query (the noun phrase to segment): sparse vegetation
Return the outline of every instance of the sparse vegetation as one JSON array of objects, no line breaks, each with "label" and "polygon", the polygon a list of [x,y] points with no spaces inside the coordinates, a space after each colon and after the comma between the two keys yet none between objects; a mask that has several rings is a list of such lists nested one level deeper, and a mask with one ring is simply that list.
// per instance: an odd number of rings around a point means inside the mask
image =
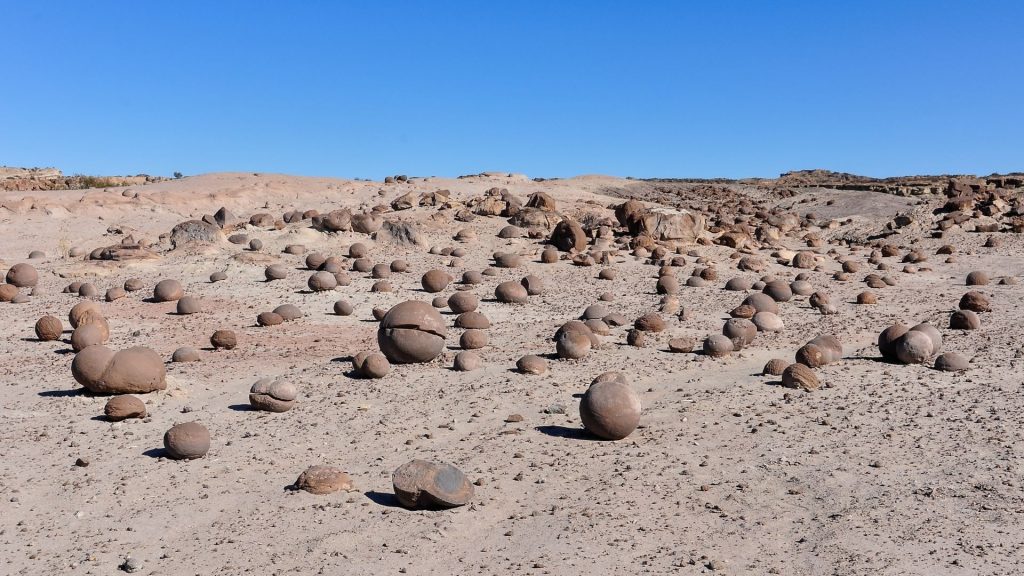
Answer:
[{"label": "sparse vegetation", "polygon": [[123,187],[131,185],[128,181],[119,178],[103,177],[80,175],[76,175],[72,177],[77,181],[78,186],[73,186],[72,189],[104,188],[115,187]]}]

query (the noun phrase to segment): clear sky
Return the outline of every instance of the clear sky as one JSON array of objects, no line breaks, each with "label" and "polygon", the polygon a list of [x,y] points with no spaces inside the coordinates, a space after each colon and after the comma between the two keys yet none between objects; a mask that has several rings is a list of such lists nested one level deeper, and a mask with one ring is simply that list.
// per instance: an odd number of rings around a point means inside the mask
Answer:
[{"label": "clear sky", "polygon": [[387,174],[456,175],[499,169],[549,177],[593,173],[641,177],[773,176],[792,169],[825,168],[877,176],[930,173],[990,173],[1024,169],[1024,1],[664,1],[366,2],[292,1],[0,1],[0,165],[60,167],[68,173],[111,174],[241,171],[380,178]]}]

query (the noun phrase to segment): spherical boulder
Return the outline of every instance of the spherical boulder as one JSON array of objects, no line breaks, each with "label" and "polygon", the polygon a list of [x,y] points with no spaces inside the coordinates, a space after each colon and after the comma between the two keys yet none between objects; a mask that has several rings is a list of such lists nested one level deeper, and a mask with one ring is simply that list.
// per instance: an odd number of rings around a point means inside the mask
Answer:
[{"label": "spherical boulder", "polygon": [[199,350],[193,347],[180,347],[173,352],[172,357],[172,362],[179,363],[201,361],[201,355]]},{"label": "spherical boulder", "polygon": [[784,386],[791,388],[795,388],[810,392],[819,389],[821,384],[814,372],[806,365],[800,363],[794,363],[785,368],[782,373],[782,382]]},{"label": "spherical boulder", "polygon": [[307,285],[310,290],[314,292],[320,292],[334,290],[338,285],[337,278],[329,272],[323,271],[318,271],[311,275],[307,281]]},{"label": "spherical boulder", "polygon": [[284,320],[279,314],[272,312],[262,312],[257,317],[257,325],[266,327],[267,326],[274,326],[282,324]]},{"label": "spherical boulder", "polygon": [[750,320],[739,318],[731,318],[723,324],[723,334],[732,341],[734,351],[739,351],[752,343],[757,334],[758,330],[755,324]]},{"label": "spherical boulder", "polygon": [[29,264],[25,263],[19,263],[12,266],[8,271],[6,275],[6,282],[11,285],[21,288],[27,288],[34,287],[38,283],[39,277],[37,270]]},{"label": "spherical boulder", "polygon": [[453,363],[453,368],[457,371],[465,372],[477,370],[482,366],[482,358],[476,353],[469,350],[465,350],[458,353],[455,357]]},{"label": "spherical boulder", "polygon": [[544,284],[541,278],[535,275],[528,275],[523,277],[520,282],[527,292],[527,294],[533,296],[542,294],[544,290]]},{"label": "spherical boulder", "polygon": [[446,326],[439,312],[428,304],[420,301],[405,301],[391,308],[380,322],[377,336],[379,348],[391,362],[400,364],[430,362],[443,351],[446,333]]},{"label": "spherical boulder", "polygon": [[127,292],[134,292],[143,290],[145,287],[145,283],[141,279],[135,278],[129,278],[124,282],[123,287]]},{"label": "spherical boulder", "polygon": [[80,297],[87,298],[93,298],[99,296],[99,290],[94,284],[86,282],[80,285],[77,292]]},{"label": "spherical boulder", "polygon": [[755,293],[749,295],[742,301],[741,305],[747,305],[753,308],[755,312],[771,312],[777,314],[779,313],[779,309],[777,301],[767,294],[763,293]]},{"label": "spherical boulder", "polygon": [[895,352],[899,361],[905,364],[919,364],[924,362],[933,356],[933,352],[934,344],[931,338],[925,332],[916,330],[909,330],[895,342]]},{"label": "spherical boulder", "polygon": [[106,343],[109,338],[109,332],[104,323],[107,322],[101,317],[97,317],[99,320],[81,324],[73,331],[70,339],[72,348],[76,353],[89,346]]},{"label": "spherical boulder", "polygon": [[288,411],[295,405],[297,396],[297,389],[292,383],[271,378],[262,378],[254,383],[250,389],[249,398],[250,405],[257,410],[280,413]]},{"label": "spherical boulder", "polygon": [[482,348],[486,346],[488,342],[488,335],[485,330],[470,329],[464,331],[460,338],[460,347],[466,350],[473,350]]},{"label": "spherical boulder", "polygon": [[206,455],[210,448],[211,438],[208,429],[198,422],[189,422],[176,425],[166,431],[163,439],[166,452],[172,459],[183,460],[198,459]]},{"label": "spherical boulder", "polygon": [[720,358],[728,355],[735,350],[734,344],[732,339],[722,334],[709,335],[704,341],[703,346],[703,351],[705,355],[715,358]]},{"label": "spherical boulder", "polygon": [[271,281],[285,279],[288,274],[288,270],[286,266],[282,264],[271,264],[265,268],[264,273],[266,280]]},{"label": "spherical boulder", "polygon": [[621,440],[630,435],[638,426],[641,414],[641,400],[620,372],[602,374],[595,379],[584,394],[579,407],[581,420],[585,429],[593,435],[606,440]]},{"label": "spherical boulder", "polygon": [[858,294],[856,298],[856,303],[862,305],[870,305],[877,304],[877,295],[869,291],[865,291]]},{"label": "spherical boulder", "polygon": [[935,369],[942,371],[964,371],[969,369],[969,359],[957,352],[946,352],[937,357],[934,363]]},{"label": "spherical boulder", "polygon": [[282,304],[276,307],[272,310],[273,313],[279,315],[283,321],[292,321],[303,317],[302,310],[293,304],[285,303],[287,304]]},{"label": "spherical boulder", "polygon": [[660,332],[664,330],[666,326],[665,322],[661,315],[655,312],[651,312],[637,318],[634,322],[634,328],[640,331],[647,332]]},{"label": "spherical boulder", "polygon": [[762,291],[762,292],[770,297],[776,302],[787,302],[793,298],[793,292],[789,284],[781,280],[773,280],[766,283]]},{"label": "spherical boulder", "polygon": [[222,329],[214,332],[210,339],[211,344],[214,349],[222,349],[229,350],[234,349],[237,345],[237,335],[231,330]]},{"label": "spherical boulder", "polygon": [[775,358],[768,361],[762,369],[762,374],[768,375],[781,376],[786,368],[790,367],[790,363],[783,359]]},{"label": "spherical boulder", "polygon": [[784,323],[778,315],[770,312],[757,312],[751,320],[759,332],[781,332],[784,328]]},{"label": "spherical boulder", "polygon": [[391,366],[387,358],[382,354],[378,352],[360,352],[353,357],[353,370],[358,377],[376,379],[382,378],[390,372]]},{"label": "spherical boulder", "polygon": [[506,281],[499,284],[495,289],[494,293],[497,300],[502,303],[523,304],[528,303],[528,291],[520,282],[510,281]]},{"label": "spherical boulder", "polygon": [[36,323],[34,327],[35,333],[37,337],[40,341],[53,341],[59,339],[63,332],[63,327],[61,321],[55,316],[48,315],[40,318]]},{"label": "spherical boulder", "polygon": [[117,286],[118,287],[113,287],[107,290],[105,294],[105,300],[108,302],[113,302],[122,298],[125,298],[127,294],[123,287]]},{"label": "spherical boulder", "polygon": [[898,322],[883,330],[879,335],[877,341],[878,348],[884,359],[895,363],[898,359],[895,343],[910,329],[905,325]]},{"label": "spherical boulder", "polygon": [[12,302],[19,294],[19,290],[16,286],[9,284],[3,283],[5,284],[0,284],[0,302]]},{"label": "spherical boulder", "polygon": [[971,271],[966,278],[966,285],[970,286],[987,285],[990,281],[989,275],[983,271]]},{"label": "spherical boulder", "polygon": [[965,310],[970,310],[976,312],[987,312],[991,311],[991,306],[988,297],[981,293],[976,291],[969,291],[963,295],[959,303],[959,308]]},{"label": "spherical boulder", "polygon": [[176,301],[184,296],[184,290],[181,284],[177,280],[169,279],[159,281],[154,288],[153,296],[153,300],[157,302],[167,302]]},{"label": "spherical boulder", "polygon": [[671,353],[687,353],[692,352],[696,344],[695,339],[690,337],[671,338],[668,343],[668,348]]},{"label": "spherical boulder", "polygon": [[476,310],[479,304],[479,298],[470,292],[462,291],[454,294],[448,298],[447,303],[452,312],[459,314]]},{"label": "spherical boulder", "polygon": [[482,330],[490,328],[490,323],[488,317],[477,311],[471,311],[460,314],[455,321],[455,327],[466,329],[480,329]]},{"label": "spherical boulder", "polygon": [[437,293],[443,291],[451,281],[451,277],[444,270],[432,269],[425,273],[421,279],[421,285],[424,291],[431,293]]},{"label": "spherical boulder", "polygon": [[349,246],[349,257],[353,259],[357,259],[366,257],[369,251],[368,247],[364,243],[356,242]]},{"label": "spherical boulder", "polygon": [[95,315],[102,316],[100,304],[90,301],[85,301],[77,304],[70,310],[68,318],[72,328],[77,328],[82,318],[91,315]]},{"label": "spherical boulder", "polygon": [[347,301],[342,299],[335,302],[333,308],[335,314],[341,316],[348,316],[352,314],[354,310],[353,306]]},{"label": "spherical boulder", "polygon": [[981,324],[979,315],[970,310],[958,310],[953,312],[950,318],[950,328],[961,330],[974,330],[980,328]]},{"label": "spherical boulder", "polygon": [[199,313],[202,311],[201,301],[197,298],[193,296],[184,296],[177,300],[176,309],[178,315],[189,315]]},{"label": "spherical boulder", "polygon": [[537,375],[545,373],[547,370],[547,361],[542,357],[535,355],[524,355],[516,362],[516,366],[520,373]]},{"label": "spherical boulder", "polygon": [[835,336],[829,335],[820,335],[807,343],[796,352],[795,359],[796,363],[803,364],[811,368],[816,368],[839,361],[842,357],[843,352],[841,343]]}]

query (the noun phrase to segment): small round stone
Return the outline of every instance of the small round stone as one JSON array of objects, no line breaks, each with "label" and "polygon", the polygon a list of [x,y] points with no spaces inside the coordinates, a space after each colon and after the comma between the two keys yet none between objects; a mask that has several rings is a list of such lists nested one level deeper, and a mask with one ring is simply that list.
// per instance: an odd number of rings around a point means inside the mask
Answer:
[{"label": "small round stone", "polygon": [[172,357],[172,362],[179,363],[200,361],[201,357],[200,351],[193,347],[180,347],[173,352]]},{"label": "small round stone", "polygon": [[176,301],[184,296],[184,290],[182,286],[177,280],[170,279],[166,279],[160,281],[154,288],[153,299],[157,302],[165,302]]},{"label": "small round stone", "polygon": [[460,346],[466,350],[473,350],[482,348],[486,346],[488,342],[488,335],[486,331],[476,329],[464,330],[460,338]]},{"label": "small round stone", "polygon": [[455,370],[465,372],[477,370],[482,366],[482,359],[477,353],[467,350],[465,350],[460,352],[455,356],[453,366]]},{"label": "small round stone", "polygon": [[781,376],[785,370],[785,369],[789,367],[790,363],[783,359],[775,358],[766,363],[762,370],[762,374],[768,375]]},{"label": "small round stone", "polygon": [[34,328],[37,338],[41,341],[53,341],[59,339],[63,332],[63,327],[59,318],[48,315],[40,318],[36,323]]},{"label": "small round stone", "polygon": [[230,330],[222,330],[224,329],[215,331],[210,340],[212,346],[216,349],[224,349],[229,350],[234,349],[237,345],[237,338],[234,332]]},{"label": "small round stone", "polygon": [[104,407],[104,413],[107,419],[111,421],[120,421],[131,418],[143,418],[148,414],[145,405],[142,400],[135,396],[126,394],[115,396],[109,399]]},{"label": "small round stone", "polygon": [[323,465],[311,466],[301,473],[293,485],[295,489],[318,495],[328,494],[343,490],[348,491],[354,490],[354,483],[348,474],[336,467]]},{"label": "small round stone", "polygon": [[198,313],[202,311],[201,303],[199,299],[193,296],[185,296],[177,300],[176,310],[179,315],[189,315]]},{"label": "small round stone", "polygon": [[283,323],[284,319],[279,314],[272,312],[262,312],[257,317],[257,324],[260,326],[275,326]]},{"label": "small round stone", "polygon": [[964,371],[969,369],[969,359],[957,352],[946,352],[937,357],[933,366],[938,370],[943,371]]},{"label": "small round stone", "polygon": [[533,355],[525,355],[518,360],[516,364],[517,368],[521,373],[537,375],[545,373],[547,370],[547,361],[539,356]]}]

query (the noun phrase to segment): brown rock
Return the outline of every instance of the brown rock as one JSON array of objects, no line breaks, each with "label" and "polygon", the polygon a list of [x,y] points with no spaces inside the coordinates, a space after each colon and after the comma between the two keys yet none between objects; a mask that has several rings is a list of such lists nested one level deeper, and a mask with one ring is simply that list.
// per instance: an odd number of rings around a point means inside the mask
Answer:
[{"label": "brown rock", "polygon": [[810,392],[819,389],[821,385],[820,381],[811,369],[807,366],[801,363],[795,363],[786,367],[782,373],[782,382],[784,386],[799,389]]},{"label": "brown rock", "polygon": [[393,485],[396,496],[401,504],[408,508],[449,508],[465,505],[473,498],[474,488],[468,479],[460,470],[448,464],[428,462],[421,460],[413,460],[399,467],[393,474]]},{"label": "brown rock", "polygon": [[593,381],[581,400],[579,410],[584,428],[593,435],[606,440],[621,440],[630,435],[636,428],[639,423],[641,412],[641,400],[620,372],[602,374]]},{"label": "brown rock", "polygon": [[779,376],[783,374],[786,369],[790,366],[790,363],[782,359],[776,358],[766,363],[761,372],[766,375],[772,375]]},{"label": "brown rock", "polygon": [[324,465],[314,465],[303,471],[294,483],[295,490],[303,490],[312,494],[321,495],[328,494],[343,490],[350,491],[355,489],[354,483],[348,474],[336,467]]},{"label": "brown rock", "polygon": [[104,412],[105,416],[108,420],[116,422],[131,418],[143,418],[148,414],[144,402],[135,396],[126,394],[115,396],[109,399],[104,407]]},{"label": "brown rock", "polygon": [[250,390],[249,397],[250,405],[257,410],[280,413],[288,411],[295,405],[297,396],[297,389],[292,383],[271,378],[262,378],[253,384]]},{"label": "brown rock", "polygon": [[209,432],[202,424],[196,422],[189,422],[173,426],[164,434],[164,446],[167,453],[171,458],[181,460],[202,458],[209,451],[211,440]]},{"label": "brown rock", "polygon": [[517,368],[521,373],[538,375],[547,372],[547,361],[539,356],[533,355],[525,355],[518,360],[516,364]]},{"label": "brown rock", "polygon": [[445,322],[435,308],[423,302],[417,301],[407,301],[392,307],[381,321],[378,330],[378,345],[386,357],[393,363],[414,363],[429,362],[438,356],[443,350],[446,332]]},{"label": "brown rock", "polygon": [[27,288],[36,286],[39,278],[37,270],[29,264],[25,263],[17,263],[10,268],[6,275],[6,283],[19,288]]},{"label": "brown rock", "polygon": [[234,349],[237,345],[237,338],[234,332],[230,330],[223,329],[215,331],[210,340],[212,347],[216,349],[224,349],[229,350]]},{"label": "brown rock", "polygon": [[37,338],[41,341],[53,341],[59,339],[63,332],[63,327],[61,322],[57,317],[48,315],[40,318],[36,323],[34,328]]},{"label": "brown rock", "polygon": [[184,292],[183,288],[177,280],[170,279],[166,279],[159,282],[154,288],[153,300],[157,302],[165,302],[176,301],[184,296]]}]

